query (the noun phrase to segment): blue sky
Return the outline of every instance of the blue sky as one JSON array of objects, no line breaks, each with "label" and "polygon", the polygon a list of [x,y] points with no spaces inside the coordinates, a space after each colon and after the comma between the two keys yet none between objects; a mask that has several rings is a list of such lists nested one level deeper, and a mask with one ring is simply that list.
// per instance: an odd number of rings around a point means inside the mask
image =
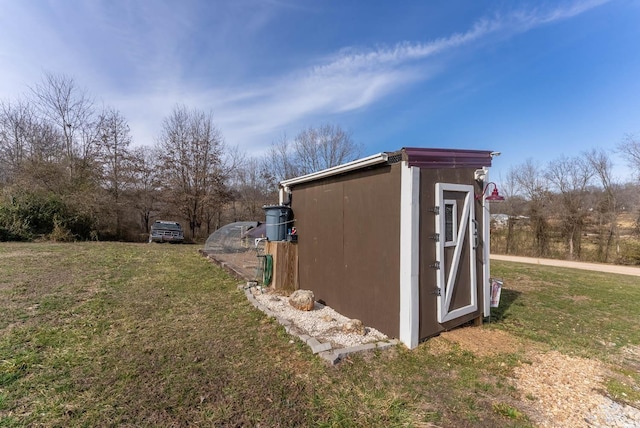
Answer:
[{"label": "blue sky", "polygon": [[[290,138],[303,128],[331,122],[351,131],[353,139],[364,146],[363,156],[410,146],[481,149],[503,152],[494,162],[492,178],[498,181],[512,167],[530,158],[543,163],[563,155],[572,156],[595,147],[613,150],[627,133],[640,134],[640,0],[557,1],[479,0],[382,1],[240,0],[227,1],[31,0],[0,0],[0,100],[11,100],[22,96],[48,72],[68,74],[100,103],[118,108],[129,121],[135,145],[152,144],[163,120],[177,103],[211,112],[228,145],[236,145],[249,155],[260,155],[285,132]],[[615,153],[616,173],[625,179],[629,170]]]}]

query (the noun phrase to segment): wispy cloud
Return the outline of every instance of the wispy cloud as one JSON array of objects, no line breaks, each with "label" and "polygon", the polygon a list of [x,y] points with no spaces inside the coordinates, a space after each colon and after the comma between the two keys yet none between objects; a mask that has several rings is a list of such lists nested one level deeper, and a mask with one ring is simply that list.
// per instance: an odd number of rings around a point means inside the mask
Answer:
[{"label": "wispy cloud", "polygon": [[[22,2],[8,2],[6,14],[0,20],[0,57],[6,65],[21,61],[27,83],[32,84],[43,71],[68,72],[110,104],[122,110],[129,119],[137,141],[146,144],[152,141],[162,121],[176,102],[212,111],[228,142],[250,150],[270,142],[285,130],[293,134],[301,127],[329,117],[366,108],[389,96],[446,71],[456,58],[469,51],[463,47],[496,42],[541,26],[575,17],[608,1],[604,0],[572,1],[550,6],[495,13],[478,20],[467,28],[436,39],[424,41],[406,41],[369,48],[346,47],[299,68],[280,71],[278,75],[258,75],[249,83],[238,83],[232,79],[220,85],[212,74],[217,70],[191,42],[194,37],[208,44],[217,64],[227,64],[238,59],[232,49],[223,50],[229,41],[266,31],[279,10],[296,8],[299,3],[290,1],[215,3],[214,22],[207,22],[207,35],[197,34],[203,11],[168,2],[155,2],[151,5],[126,2],[102,1],[69,5],[64,2],[54,4],[43,0],[44,5],[22,6]],[[0,91],[8,93],[17,80],[15,69],[0,71]],[[185,70],[199,66],[209,78],[198,84],[185,77]],[[242,16],[242,32],[238,28],[237,16]],[[208,1],[198,6],[208,8]],[[97,53],[95,46],[103,46]]]},{"label": "wispy cloud", "polygon": [[432,78],[434,69],[445,67],[437,61],[438,56],[445,53],[455,53],[456,49],[497,36],[501,39],[531,30],[540,26],[574,17],[607,2],[609,0],[595,0],[584,2],[570,3],[546,9],[541,8],[513,11],[478,20],[468,30],[426,42],[402,42],[395,45],[366,50],[346,48],[307,69],[297,70],[270,82],[261,89],[252,88],[240,90],[245,96],[239,98],[221,97],[213,109],[219,113],[218,120],[230,141],[236,141],[247,148],[265,143],[265,138],[273,138],[274,132],[282,131],[286,126],[301,126],[317,117],[361,109],[373,104],[385,96],[398,91],[414,82]]}]

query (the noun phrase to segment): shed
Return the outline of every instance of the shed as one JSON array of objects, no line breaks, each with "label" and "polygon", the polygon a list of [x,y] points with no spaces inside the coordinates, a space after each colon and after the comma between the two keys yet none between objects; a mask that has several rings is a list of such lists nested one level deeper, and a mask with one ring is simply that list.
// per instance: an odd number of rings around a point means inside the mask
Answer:
[{"label": "shed", "polygon": [[298,277],[300,288],[312,290],[318,300],[350,318],[356,318],[413,348],[421,341],[472,320],[480,321],[489,314],[489,210],[485,192],[489,183],[488,176],[494,151],[421,148],[404,148],[398,151],[381,153],[318,172],[280,182],[280,204],[290,205],[297,233]]}]

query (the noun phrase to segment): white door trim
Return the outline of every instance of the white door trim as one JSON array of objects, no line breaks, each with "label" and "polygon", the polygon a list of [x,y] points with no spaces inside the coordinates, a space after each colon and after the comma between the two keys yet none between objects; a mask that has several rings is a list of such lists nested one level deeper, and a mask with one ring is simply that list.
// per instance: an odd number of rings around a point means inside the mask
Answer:
[{"label": "white door trim", "polygon": [[[491,296],[490,277],[490,207],[490,203],[486,201],[487,194],[483,194],[482,199],[482,225],[483,261],[483,313],[484,317],[490,317],[490,300]],[[483,166],[484,174],[484,182],[488,183],[490,182],[489,173],[489,168]]]},{"label": "white door trim", "polygon": [[400,323],[399,340],[411,349],[415,348],[419,341],[419,231],[420,209],[420,169],[416,167],[409,167],[407,162],[403,160],[401,168],[400,219],[400,309],[399,317]]},{"label": "white door trim", "polygon": [[[437,312],[438,322],[443,323],[478,310],[476,262],[474,231],[470,229],[474,226],[475,217],[474,202],[474,187],[470,185],[447,183],[436,183],[436,205],[439,209],[440,214],[436,218],[436,233],[439,238],[437,242],[436,260],[440,267],[437,273],[437,286],[440,292],[438,297]],[[463,209],[458,211],[461,215],[458,227],[457,238],[451,265],[448,269],[445,262],[445,202],[444,195],[445,191],[465,193]],[[468,285],[470,289],[470,304],[450,311],[451,302],[459,268],[465,237],[469,248],[469,273],[471,281]]]}]

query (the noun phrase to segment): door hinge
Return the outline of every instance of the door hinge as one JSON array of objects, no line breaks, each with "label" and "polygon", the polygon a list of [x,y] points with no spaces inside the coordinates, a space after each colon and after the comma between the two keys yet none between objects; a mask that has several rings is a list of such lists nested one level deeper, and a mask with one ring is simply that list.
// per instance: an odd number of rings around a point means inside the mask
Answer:
[{"label": "door hinge", "polygon": [[441,262],[437,261],[433,263],[428,266],[435,269],[440,269],[440,263]]},{"label": "door hinge", "polygon": [[437,215],[439,215],[440,208],[439,206],[435,206],[433,207],[428,209],[427,211],[432,212]]},{"label": "door hinge", "polygon": [[434,291],[431,293],[437,296],[441,296],[441,288],[439,287],[435,287]]},{"label": "door hinge", "polygon": [[437,234],[431,235],[430,234],[429,239],[431,239],[435,241],[435,242],[439,242],[439,240],[440,234],[436,233]]},{"label": "door hinge", "polygon": [[473,250],[475,250],[477,249],[479,244],[478,227],[478,221],[474,219],[472,219],[473,224],[474,226],[473,237],[474,239]]}]

